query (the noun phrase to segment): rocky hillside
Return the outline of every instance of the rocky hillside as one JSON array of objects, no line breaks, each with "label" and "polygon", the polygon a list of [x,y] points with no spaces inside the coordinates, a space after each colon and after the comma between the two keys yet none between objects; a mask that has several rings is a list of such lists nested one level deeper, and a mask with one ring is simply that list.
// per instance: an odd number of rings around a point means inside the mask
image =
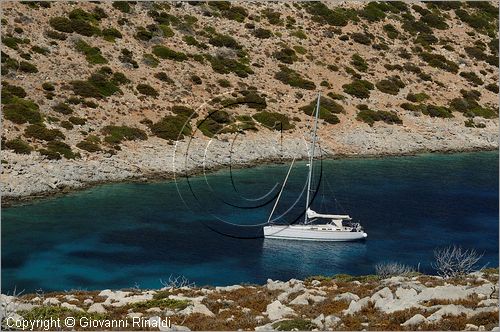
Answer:
[{"label": "rocky hillside", "polygon": [[[1,308],[4,315],[3,328],[8,323],[13,325],[15,321],[60,318],[61,325],[49,330],[70,330],[72,326],[77,330],[159,330],[194,330],[368,330],[467,330],[471,331],[498,330],[498,269],[487,269],[461,278],[444,280],[440,277],[421,275],[380,279],[376,276],[353,277],[348,275],[338,275],[332,278],[324,277],[311,277],[304,281],[292,279],[286,282],[269,280],[264,286],[237,285],[224,287],[197,287],[174,284],[159,290],[137,290],[70,291],[64,293],[32,294],[16,296],[1,295]],[[67,317],[75,317],[75,324],[69,327],[64,325]],[[122,322],[119,328],[111,328],[118,322]]]},{"label": "rocky hillside", "polygon": [[3,197],[16,197],[82,186],[89,182],[118,180],[172,172],[172,167],[196,169],[201,163],[172,164],[176,139],[185,142],[176,148],[189,149],[198,161],[210,139],[217,141],[207,157],[209,167],[217,167],[228,163],[230,142],[237,137],[232,160],[241,163],[307,154],[303,142],[318,89],[322,91],[320,134],[323,148],[330,153],[351,155],[412,153],[422,151],[491,149],[498,147],[498,8],[495,2],[362,3],[294,2],[281,3],[217,2],[2,2],[2,106],[3,110],[2,155]]}]

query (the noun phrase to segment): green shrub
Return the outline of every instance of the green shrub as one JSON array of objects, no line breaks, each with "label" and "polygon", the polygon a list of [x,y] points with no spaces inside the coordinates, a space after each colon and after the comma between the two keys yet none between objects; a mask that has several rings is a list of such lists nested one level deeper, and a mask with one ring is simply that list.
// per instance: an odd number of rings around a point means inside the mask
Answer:
[{"label": "green shrub", "polygon": [[45,82],[42,84],[42,88],[46,91],[54,91],[55,89],[54,85],[50,82]]},{"label": "green shrub", "polygon": [[[335,114],[343,113],[345,112],[343,107],[332,99],[322,96],[320,101],[320,105],[319,118],[322,119],[331,124],[336,124],[340,122],[339,118]],[[300,108],[299,110],[310,116],[315,114],[317,100],[313,100],[307,105]]]},{"label": "green shrub", "polygon": [[30,73],[37,73],[38,71],[37,67],[34,65],[26,61],[21,61],[19,64],[19,70],[23,72]]},{"label": "green shrub", "polygon": [[154,77],[164,82],[166,82],[170,84],[174,84],[174,81],[164,72],[159,72],[154,75]]},{"label": "green shrub", "polygon": [[115,28],[114,28],[110,27],[112,28],[107,28],[102,30],[102,35],[105,40],[110,42],[114,42],[116,38],[117,39],[121,39],[123,37],[120,31]]},{"label": "green shrub", "polygon": [[365,80],[355,80],[349,84],[345,84],[341,87],[343,87],[344,92],[356,97],[361,98],[368,98],[370,95],[370,90],[374,90],[374,85],[371,83]]},{"label": "green shrub", "polygon": [[299,45],[295,45],[294,47],[293,45],[293,49],[297,52],[296,53],[302,54],[306,54],[307,52],[307,51],[303,46]]},{"label": "green shrub", "polygon": [[376,83],[376,88],[382,92],[393,95],[397,95],[399,92],[399,90],[405,87],[405,85],[398,76],[393,76],[386,79],[380,81]]},{"label": "green shrub", "polygon": [[399,31],[391,24],[387,24],[383,26],[383,30],[386,32],[387,36],[391,39],[395,39],[399,37]]},{"label": "green shrub", "polygon": [[59,113],[67,115],[73,113],[73,109],[68,105],[65,103],[59,103],[52,107],[54,111],[58,112]]},{"label": "green shrub", "polygon": [[73,124],[70,122],[65,120],[60,122],[60,126],[65,129],[70,130],[74,128]]},{"label": "green shrub", "polygon": [[4,81],[2,81],[2,102],[3,104],[7,103],[11,101],[13,96],[20,97],[18,98],[23,98],[27,96],[26,92],[25,91],[22,87],[18,86],[12,85]]},{"label": "green shrub", "polygon": [[299,29],[290,33],[290,35],[296,37],[300,39],[305,40],[307,39],[307,35],[303,30]]},{"label": "green shrub", "polygon": [[386,16],[385,12],[380,8],[380,4],[376,2],[370,2],[365,5],[365,7],[360,11],[359,15],[364,18],[371,22],[375,22],[378,21],[383,20]]},{"label": "green shrub", "polygon": [[202,84],[202,79],[197,75],[191,75],[191,78],[190,78],[193,83],[198,85]]},{"label": "green shrub", "polygon": [[372,38],[367,34],[363,33],[352,33],[350,36],[352,40],[360,44],[366,45],[370,45],[371,43]]},{"label": "green shrub", "polygon": [[194,36],[190,35],[187,35],[183,37],[184,42],[188,45],[195,46],[202,49],[206,49],[208,46],[205,44],[199,42]]},{"label": "green shrub", "polygon": [[130,13],[131,11],[131,9],[130,2],[124,1],[113,1],[112,5],[114,8],[119,10],[124,13]]},{"label": "green shrub", "polygon": [[431,27],[442,30],[448,29],[449,27],[445,20],[445,18],[437,14],[433,13],[427,13],[421,17],[421,21]]},{"label": "green shrub", "polygon": [[343,100],[347,98],[344,95],[336,93],[330,92],[326,95],[329,97],[334,100]]},{"label": "green shrub", "polygon": [[498,116],[498,112],[495,110],[483,107],[477,102],[479,99],[479,95],[473,91],[469,91],[461,90],[463,98],[455,98],[451,100],[449,105],[452,110],[457,111],[462,113],[468,117],[473,117],[477,116],[485,118],[495,118]]},{"label": "green shrub", "polygon": [[60,154],[54,151],[53,151],[46,149],[39,149],[38,151],[41,155],[46,157],[47,159],[52,160],[59,160],[62,158]]},{"label": "green shrub", "polygon": [[241,96],[235,98],[231,98],[225,99],[220,101],[220,104],[224,107],[229,108],[238,106],[244,103],[248,107],[260,110],[265,109],[267,106],[266,98],[253,90],[245,90],[240,92]]},{"label": "green shrub", "polygon": [[159,65],[160,61],[157,59],[151,54],[144,54],[143,58],[143,62],[147,65],[151,67],[155,68]]},{"label": "green shrub", "polygon": [[[96,152],[101,151],[101,148],[99,144],[99,140],[97,140],[90,138],[90,136],[76,144],[76,146],[80,149],[90,152]],[[96,138],[98,137],[93,136]]]},{"label": "green shrub", "polygon": [[366,72],[368,68],[368,65],[364,59],[357,53],[356,53],[352,55],[352,57],[351,64],[359,71]]},{"label": "green shrub", "polygon": [[287,115],[275,112],[262,111],[252,116],[255,120],[269,129],[280,130],[286,130],[293,129],[294,125],[290,123],[289,117]]},{"label": "green shrub", "polygon": [[428,115],[432,117],[449,118],[453,117],[452,113],[451,112],[448,108],[441,106],[430,105],[426,105],[425,109],[423,110],[423,114]]},{"label": "green shrub", "polygon": [[216,34],[210,38],[208,42],[212,45],[218,47],[225,47],[235,49],[241,49],[242,47],[234,38],[228,35],[218,34]]},{"label": "green shrub", "polygon": [[111,144],[118,144],[125,140],[143,140],[147,139],[147,135],[142,129],[125,126],[114,126],[110,125],[103,128],[102,130],[103,134],[108,135],[103,139],[107,142]]},{"label": "green shrub", "polygon": [[349,23],[349,18],[352,18],[352,14],[346,10],[342,8],[337,8],[334,10],[329,9],[324,3],[317,1],[309,2],[303,4],[307,12],[312,15],[312,19],[318,23],[327,24],[335,26],[345,26]]},{"label": "green shrub", "polygon": [[465,127],[480,128],[484,128],[487,126],[483,123],[475,123],[473,119],[466,119],[468,120],[464,121]]},{"label": "green shrub", "polygon": [[280,71],[276,73],[274,77],[278,80],[293,87],[301,88],[308,90],[315,90],[316,86],[314,82],[304,79],[300,74],[293,70],[283,65],[280,65]]},{"label": "green shrub", "polygon": [[75,46],[76,50],[84,54],[88,63],[93,64],[104,64],[108,62],[102,55],[100,49],[96,47],[93,47],[81,39],[80,39],[76,41]]},{"label": "green shrub", "polygon": [[232,20],[239,22],[244,22],[245,18],[248,16],[248,12],[245,8],[238,6],[231,6],[230,9],[221,11],[221,15],[226,18]]},{"label": "green shrub", "polygon": [[231,83],[226,79],[220,79],[216,82],[218,82],[219,86],[224,87],[224,88],[231,87]]},{"label": "green shrub", "polygon": [[152,39],[154,35],[153,36],[153,32],[148,30],[143,27],[138,27],[137,30],[136,34],[134,35],[136,39],[144,41],[148,41]]},{"label": "green shrub", "polygon": [[168,59],[176,61],[183,61],[187,59],[187,55],[186,54],[181,52],[177,52],[164,46],[160,45],[157,45],[153,47],[153,54],[163,59]]},{"label": "green shrub", "polygon": [[47,150],[53,152],[57,153],[63,156],[67,159],[74,159],[79,156],[72,151],[70,146],[67,144],[63,142],[59,141],[51,141],[47,143]]},{"label": "green shrub", "polygon": [[137,91],[142,94],[144,95],[151,96],[155,98],[159,96],[159,94],[154,88],[147,84],[138,84],[136,87]]},{"label": "green shrub", "polygon": [[72,124],[77,125],[84,125],[86,123],[86,119],[78,117],[72,116],[68,119]]},{"label": "green shrub", "polygon": [[198,115],[193,109],[186,106],[179,105],[175,105],[171,107],[171,111],[175,114],[186,118],[194,118],[198,117]]},{"label": "green shrub", "polygon": [[212,67],[215,72],[223,74],[227,74],[232,72],[236,74],[237,76],[245,78],[250,74],[254,73],[250,67],[244,63],[240,61],[226,57],[218,56],[214,57],[207,54],[206,56]]},{"label": "green shrub", "polygon": [[487,85],[486,84],[485,88],[490,91],[496,94],[500,93],[499,92],[499,87],[497,83],[492,83]]},{"label": "green shrub", "polygon": [[417,102],[419,103],[426,100],[430,98],[427,94],[422,92],[423,93],[415,93],[417,94],[412,93],[408,93],[406,99],[412,102]]},{"label": "green shrub", "polygon": [[188,306],[190,302],[186,300],[181,300],[165,298],[160,299],[154,299],[130,304],[129,307],[138,310],[143,310],[156,307],[163,309],[173,309],[180,310],[184,309]]},{"label": "green shrub", "polygon": [[369,109],[363,109],[358,112],[356,119],[359,121],[365,122],[371,126],[378,121],[382,121],[388,124],[402,124],[402,121],[395,112],[385,111],[376,111]]},{"label": "green shrub", "polygon": [[103,73],[102,71],[98,71],[91,75],[88,80],[89,83],[98,90],[100,96],[106,97],[114,94],[118,92],[121,92],[120,88],[116,84],[116,82],[112,81],[113,77],[108,73]]},{"label": "green shrub", "polygon": [[74,32],[84,36],[88,36],[98,35],[101,33],[99,29],[86,21],[82,19],[72,19],[71,22],[71,26]]},{"label": "green shrub", "polygon": [[54,17],[49,20],[49,25],[54,29],[61,32],[71,33],[73,32],[73,28],[71,22],[71,20],[65,17]]},{"label": "green shrub", "polygon": [[13,49],[16,50],[19,48],[18,44],[23,44],[24,42],[22,39],[8,35],[2,37],[2,43],[8,47]]},{"label": "green shrub", "polygon": [[25,130],[24,134],[26,137],[30,137],[46,141],[51,141],[59,139],[64,139],[65,137],[63,133],[59,130],[57,129],[49,129],[44,126],[46,125],[40,124],[30,124]]},{"label": "green shrub", "polygon": [[117,85],[127,84],[131,82],[123,73],[119,72],[115,72],[112,77],[110,81]]},{"label": "green shrub", "polygon": [[190,135],[192,130],[192,129],[189,123],[189,119],[183,116],[164,116],[159,122],[152,124],[150,128],[154,135],[161,138],[168,140],[174,140],[183,139],[185,135]]},{"label": "green shrub", "polygon": [[459,68],[457,64],[450,60],[447,60],[443,55],[430,53],[426,52],[421,52],[420,57],[431,66],[434,67],[442,69],[453,73],[457,73]]},{"label": "green shrub", "polygon": [[295,318],[297,319],[284,320],[277,322],[276,322],[272,324],[272,328],[279,331],[309,331],[318,328],[316,324],[313,323],[309,320],[302,319],[300,318]]},{"label": "green shrub", "polygon": [[67,36],[63,33],[52,30],[48,30],[47,32],[46,30],[46,36],[49,38],[57,40],[66,40],[67,38]]},{"label": "green shrub", "polygon": [[474,72],[460,72],[460,76],[464,77],[467,81],[471,82],[475,86],[484,84],[483,80]]},{"label": "green shrub", "polygon": [[273,36],[272,32],[270,30],[262,28],[258,28],[254,30],[253,34],[256,38],[263,39],[267,39]]},{"label": "green shrub", "polygon": [[97,88],[92,84],[88,81],[82,81],[78,80],[80,81],[74,81],[70,82],[72,86],[73,92],[77,95],[84,97],[88,97],[99,98],[103,97],[103,96]]},{"label": "green shrub", "polygon": [[8,149],[13,151],[18,154],[30,154],[33,149],[31,146],[20,138],[16,138],[16,139],[9,140],[5,142],[5,147]]},{"label": "green shrub", "polygon": [[286,47],[272,54],[278,60],[284,63],[289,64],[293,64],[296,60],[297,62],[298,58],[294,50],[290,48]]},{"label": "green shrub", "polygon": [[14,97],[9,104],[3,105],[3,112],[4,118],[13,122],[17,124],[29,123],[33,124],[37,124],[42,122],[42,116],[38,109],[38,105],[30,101]]},{"label": "green shrub", "polygon": [[329,64],[328,66],[327,64],[327,68],[332,71],[336,72],[339,71],[339,67],[338,66],[333,64]]},{"label": "green shrub", "polygon": [[419,33],[416,39],[415,38],[415,43],[420,44],[424,46],[435,44],[438,42],[438,38],[433,35],[434,34],[424,33]]}]

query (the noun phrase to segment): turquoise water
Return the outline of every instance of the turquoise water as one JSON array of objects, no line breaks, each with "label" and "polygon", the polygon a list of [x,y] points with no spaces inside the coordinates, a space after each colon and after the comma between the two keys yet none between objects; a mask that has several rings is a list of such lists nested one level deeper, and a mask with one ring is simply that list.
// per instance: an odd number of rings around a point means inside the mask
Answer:
[{"label": "turquoise water", "polygon": [[[318,274],[330,275],[338,273],[373,274],[373,265],[382,261],[396,261],[419,266],[423,272],[432,272],[433,248],[455,244],[485,252],[481,264],[498,265],[498,152],[481,152],[444,155],[435,154],[377,159],[326,160],[316,164],[316,175],[322,165],[323,178],[314,177],[319,186],[312,207],[319,212],[331,211],[349,214],[363,225],[368,235],[367,241],[348,243],[317,243],[262,239],[259,224],[267,220],[282,180],[288,169],[288,164],[229,171],[225,170],[203,177],[191,178],[187,181],[142,184],[130,183],[104,185],[65,196],[2,209],[2,293],[13,289],[31,291],[38,289],[49,290],[120,288],[137,286],[145,288],[161,287],[160,279],[166,280],[171,275],[182,275],[198,285],[224,285],[244,282],[263,283],[267,278],[278,279],[300,278]],[[291,223],[301,219],[305,201],[301,196],[306,174],[305,163],[295,164],[275,215],[280,221]]]}]

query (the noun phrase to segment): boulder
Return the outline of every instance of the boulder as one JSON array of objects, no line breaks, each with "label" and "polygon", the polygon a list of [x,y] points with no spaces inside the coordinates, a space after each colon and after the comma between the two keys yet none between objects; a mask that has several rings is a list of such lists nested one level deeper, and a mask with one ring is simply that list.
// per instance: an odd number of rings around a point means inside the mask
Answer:
[{"label": "boulder", "polygon": [[361,310],[368,305],[370,301],[371,301],[369,297],[365,297],[357,301],[352,300],[349,306],[347,310],[346,308],[343,312],[344,315],[349,315],[354,314]]},{"label": "boulder", "polygon": [[450,305],[446,305],[431,315],[427,318],[428,321],[433,322],[440,321],[443,317],[444,316],[458,316],[462,314],[465,314],[469,316],[473,310],[465,307],[461,305],[457,305],[451,304]]},{"label": "boulder", "polygon": [[313,320],[311,322],[317,326],[318,326],[320,330],[323,330],[324,326],[323,322],[325,317],[324,314],[321,314]]},{"label": "boulder", "polygon": [[50,298],[46,298],[43,302],[43,305],[58,305],[60,304],[60,300],[54,297],[48,297]]},{"label": "boulder", "polygon": [[438,286],[436,287],[423,289],[421,293],[418,294],[416,298],[418,302],[424,301],[428,301],[433,299],[442,300],[448,300],[452,301],[455,300],[466,299],[472,291],[468,291],[464,286],[446,285],[448,286]]},{"label": "boulder", "polygon": [[208,309],[205,305],[199,302],[194,302],[193,304],[187,307],[178,313],[188,315],[196,313],[202,314],[208,316],[213,317],[216,315]]},{"label": "boulder", "polygon": [[266,312],[263,314],[267,314],[269,319],[272,321],[275,321],[283,318],[287,316],[291,316],[296,314],[295,313],[293,309],[282,304],[280,301],[277,300],[266,306]]},{"label": "boulder", "polygon": [[473,324],[468,324],[470,323],[466,324],[465,329],[465,331],[478,331],[479,327]]},{"label": "boulder", "polygon": [[388,299],[392,300],[394,298],[392,292],[388,287],[384,287],[384,288],[376,292],[371,296],[371,300],[373,301],[377,301],[379,299]]},{"label": "boulder", "polygon": [[310,300],[311,301],[315,303],[316,303],[324,301],[326,297],[318,295],[314,295],[310,292],[307,291],[302,294],[298,295],[295,299],[290,302],[290,304],[295,305],[308,305]]},{"label": "boulder", "polygon": [[338,317],[333,315],[329,315],[324,318],[324,327],[327,328],[332,328],[336,326],[342,320]]},{"label": "boulder", "polygon": [[101,303],[93,303],[88,309],[87,311],[90,313],[106,313],[107,311]]},{"label": "boulder", "polygon": [[236,290],[244,288],[243,286],[237,285],[231,285],[233,286],[217,287],[215,288],[217,292],[218,291],[227,291],[227,292]]},{"label": "boulder", "polygon": [[397,289],[395,293],[396,297],[400,299],[409,301],[414,300],[417,295],[418,294],[416,290],[412,288],[409,289],[400,287],[400,288]]},{"label": "boulder", "polygon": [[403,323],[402,322],[401,326],[408,327],[415,327],[427,322],[427,320],[424,316],[420,314],[417,314],[415,315]]},{"label": "boulder", "polygon": [[358,295],[348,292],[346,292],[335,296],[334,300],[341,301],[345,301],[349,302],[353,301],[357,301],[360,299]]},{"label": "boulder", "polygon": [[61,307],[64,308],[71,310],[80,311],[84,311],[83,309],[73,304],[70,304],[65,302],[61,304]]}]

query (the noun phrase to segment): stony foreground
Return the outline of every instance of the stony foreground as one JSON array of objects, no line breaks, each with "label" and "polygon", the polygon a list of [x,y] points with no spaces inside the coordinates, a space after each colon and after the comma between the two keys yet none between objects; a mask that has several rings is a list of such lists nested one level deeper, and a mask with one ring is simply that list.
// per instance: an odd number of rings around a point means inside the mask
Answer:
[{"label": "stony foreground", "polygon": [[[410,277],[394,277],[381,280],[376,276],[353,277],[346,275],[338,275],[332,278],[318,276],[309,278],[304,281],[292,279],[286,282],[269,280],[262,286],[237,285],[224,287],[166,287],[159,290],[73,291],[62,293],[34,294],[15,296],[1,295],[1,305],[3,317],[11,317],[10,322],[23,319],[27,320],[74,317],[78,320],[104,322],[113,320],[132,321],[142,320],[152,325],[170,317],[171,327],[160,326],[160,330],[393,330],[498,330],[498,269],[488,269],[459,279],[447,280],[435,276],[417,275]],[[100,326],[92,329],[114,329]],[[85,329],[76,324],[74,328],[78,330]],[[6,318],[1,322],[5,329]]]}]

